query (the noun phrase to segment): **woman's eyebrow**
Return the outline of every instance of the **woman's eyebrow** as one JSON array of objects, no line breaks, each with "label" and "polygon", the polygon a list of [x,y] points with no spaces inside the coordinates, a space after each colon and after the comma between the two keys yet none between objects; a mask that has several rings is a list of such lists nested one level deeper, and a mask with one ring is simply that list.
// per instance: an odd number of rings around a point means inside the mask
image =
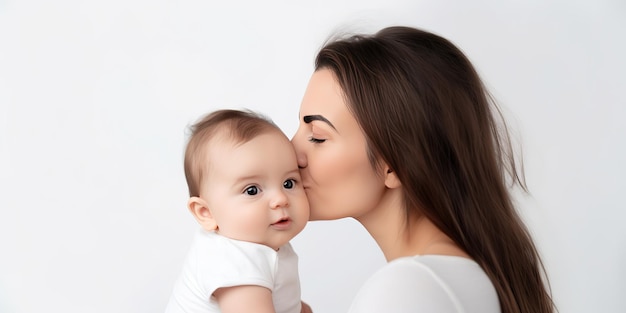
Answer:
[{"label": "woman's eyebrow", "polygon": [[311,122],[316,120],[324,122],[331,126],[335,131],[337,131],[336,127],[327,119],[324,116],[320,115],[305,115],[307,116],[303,116],[303,121],[307,124],[311,123]]}]

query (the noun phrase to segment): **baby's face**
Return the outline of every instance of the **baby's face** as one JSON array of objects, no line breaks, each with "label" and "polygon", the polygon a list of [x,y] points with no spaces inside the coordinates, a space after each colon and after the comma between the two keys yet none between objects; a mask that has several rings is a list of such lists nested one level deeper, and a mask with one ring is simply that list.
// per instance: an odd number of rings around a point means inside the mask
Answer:
[{"label": "baby's face", "polygon": [[288,139],[279,130],[260,135],[245,143],[237,145],[227,139],[219,139],[210,144],[208,155],[210,165],[206,182],[203,182],[201,198],[205,200],[218,226],[218,233],[229,238],[263,244],[276,249],[289,241],[304,228],[309,218],[309,205],[303,188],[294,150]]}]

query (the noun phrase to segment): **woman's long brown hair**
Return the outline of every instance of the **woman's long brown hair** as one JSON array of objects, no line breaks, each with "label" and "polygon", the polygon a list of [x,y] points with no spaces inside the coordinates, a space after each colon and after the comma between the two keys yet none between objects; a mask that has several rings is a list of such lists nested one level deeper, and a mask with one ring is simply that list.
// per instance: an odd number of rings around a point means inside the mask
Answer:
[{"label": "woman's long brown hair", "polygon": [[322,48],[316,59],[316,69],[327,68],[333,71],[343,91],[349,108],[366,135],[371,163],[375,168],[382,161],[395,171],[402,184],[407,221],[420,216],[428,218],[472,257],[483,269],[490,278],[498,294],[502,313],[532,313],[553,312],[555,308],[548,289],[545,271],[538,252],[527,229],[515,209],[509,190],[508,182],[527,190],[516,165],[504,119],[484,87],[475,69],[465,55],[451,42],[430,32],[408,27],[388,27],[373,35],[357,35],[331,41]]}]

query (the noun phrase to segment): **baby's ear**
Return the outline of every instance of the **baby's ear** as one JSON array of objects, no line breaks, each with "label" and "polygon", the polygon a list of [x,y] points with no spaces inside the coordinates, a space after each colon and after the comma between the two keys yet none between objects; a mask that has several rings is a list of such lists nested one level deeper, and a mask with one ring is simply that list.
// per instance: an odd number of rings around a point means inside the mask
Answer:
[{"label": "baby's ear", "polygon": [[218,226],[216,220],[214,219],[206,201],[199,197],[191,197],[188,202],[188,207],[191,213],[198,222],[204,229],[209,231],[216,230]]}]

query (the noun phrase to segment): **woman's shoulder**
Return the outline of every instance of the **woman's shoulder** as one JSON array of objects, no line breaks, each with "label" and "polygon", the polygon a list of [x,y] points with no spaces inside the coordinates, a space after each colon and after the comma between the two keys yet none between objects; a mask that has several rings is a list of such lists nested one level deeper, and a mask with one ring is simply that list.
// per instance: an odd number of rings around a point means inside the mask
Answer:
[{"label": "woman's shoulder", "polygon": [[491,282],[479,265],[470,259],[459,257],[435,255],[404,257],[391,261],[373,275],[360,290],[351,307],[351,312],[414,312],[419,309],[428,312],[499,312],[499,304],[497,294]]}]

